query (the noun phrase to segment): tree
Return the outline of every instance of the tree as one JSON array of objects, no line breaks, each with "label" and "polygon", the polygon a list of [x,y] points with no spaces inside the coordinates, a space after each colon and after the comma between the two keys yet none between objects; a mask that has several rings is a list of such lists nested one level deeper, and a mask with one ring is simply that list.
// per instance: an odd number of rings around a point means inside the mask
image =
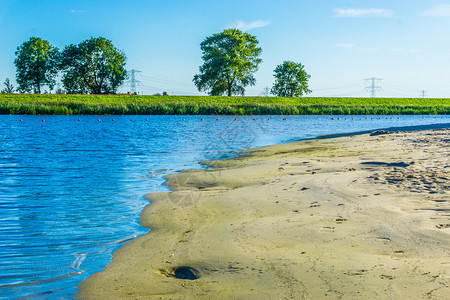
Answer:
[{"label": "tree", "polygon": [[54,47],[47,41],[33,36],[29,41],[25,42],[17,48],[17,51],[15,52],[16,58],[14,62],[16,67],[16,80],[18,84],[18,90],[22,92],[30,92],[41,93],[41,87],[45,85],[49,86],[50,90],[55,86],[55,78],[58,72],[58,63],[59,55],[58,48]]},{"label": "tree", "polygon": [[193,80],[199,91],[204,91],[213,96],[218,96],[226,93],[229,96],[236,94],[244,95],[246,86],[250,85],[254,85],[256,81],[252,74],[258,70],[258,66],[262,61],[259,57],[262,50],[258,46],[258,41],[255,36],[242,32],[237,29],[225,29],[223,32],[215,34],[205,39],[201,44],[203,64],[199,69],[200,73],[195,75]]},{"label": "tree", "polygon": [[65,94],[65,90],[64,90],[61,88],[57,88],[57,91],[56,89],[55,94],[60,95],[64,95]]},{"label": "tree", "polygon": [[10,83],[10,79],[8,78],[6,78],[4,82],[4,84],[5,88],[0,92],[3,93],[10,94],[14,92],[14,88],[12,84]]},{"label": "tree", "polygon": [[81,94],[89,93],[94,94],[105,94],[116,93],[118,88],[126,78],[125,62],[126,58],[123,52],[114,47],[111,41],[102,37],[87,39],[76,46],[72,44],[66,47],[62,53],[61,68],[63,71],[63,76],[62,81],[67,93],[74,94],[74,93]]},{"label": "tree", "polygon": [[311,92],[308,87],[308,80],[310,79],[310,75],[308,75],[304,69],[304,67],[301,63],[297,63],[290,61],[284,61],[282,64],[278,65],[274,71],[274,76],[276,80],[271,90],[271,93],[277,96],[284,97],[300,97],[304,94],[312,93]]}]

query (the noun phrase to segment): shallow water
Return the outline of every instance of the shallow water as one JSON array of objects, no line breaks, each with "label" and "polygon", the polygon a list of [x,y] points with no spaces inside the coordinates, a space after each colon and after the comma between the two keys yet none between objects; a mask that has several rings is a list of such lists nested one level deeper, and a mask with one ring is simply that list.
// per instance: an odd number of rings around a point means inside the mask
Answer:
[{"label": "shallow water", "polygon": [[139,226],[139,214],[148,203],[143,196],[148,193],[166,190],[163,176],[181,169],[202,167],[200,161],[230,157],[240,150],[299,139],[310,138],[325,134],[377,129],[390,127],[450,122],[449,116],[281,116],[88,116],[0,116],[0,297],[5,299],[33,296],[37,298],[68,299],[73,298],[81,281],[101,269],[110,262],[113,251],[127,241],[143,234],[149,230]]}]

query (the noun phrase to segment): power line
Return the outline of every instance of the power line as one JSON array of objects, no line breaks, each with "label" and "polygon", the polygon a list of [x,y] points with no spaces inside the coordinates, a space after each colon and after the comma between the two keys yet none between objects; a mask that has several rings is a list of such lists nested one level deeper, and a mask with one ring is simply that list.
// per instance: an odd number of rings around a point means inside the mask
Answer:
[{"label": "power line", "polygon": [[142,75],[142,78],[150,81],[155,82],[172,85],[176,85],[183,86],[192,87],[193,85],[192,83],[178,82],[176,81],[159,78],[148,76]]},{"label": "power line", "polygon": [[371,96],[373,99],[376,95],[377,90],[378,91],[382,91],[383,90],[380,86],[376,86],[374,82],[381,83],[382,79],[380,78],[370,77],[372,78],[365,79],[365,81],[371,85],[367,87],[365,87],[364,91],[370,91]]},{"label": "power line", "polygon": [[349,92],[338,94],[333,94],[326,96],[329,97],[350,97],[358,95],[361,95],[362,92],[360,91],[351,91],[353,92]]},{"label": "power line", "polygon": [[349,85],[345,86],[331,87],[319,87],[321,88],[312,87],[310,88],[314,91],[319,91],[330,90],[334,90],[350,88],[354,88],[360,86],[358,85]]},{"label": "power line", "polygon": [[409,98],[410,96],[410,95],[402,93],[392,92],[393,91],[388,91],[382,90],[384,91],[381,91],[384,95],[389,97],[390,96],[394,96],[398,97]]},{"label": "power line", "polygon": [[397,90],[401,90],[405,92],[405,91],[408,92],[416,92],[417,90],[413,88],[400,86],[387,83],[383,83],[386,87],[391,88]]}]

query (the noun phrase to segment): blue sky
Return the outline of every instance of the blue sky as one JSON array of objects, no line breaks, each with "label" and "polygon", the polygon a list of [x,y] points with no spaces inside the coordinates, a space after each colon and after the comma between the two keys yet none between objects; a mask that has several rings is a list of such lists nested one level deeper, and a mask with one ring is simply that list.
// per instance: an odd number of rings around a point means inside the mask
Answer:
[{"label": "blue sky", "polygon": [[33,36],[42,37],[61,49],[66,45],[80,42],[93,36],[102,36],[112,40],[116,47],[124,51],[127,57],[127,69],[136,69],[141,71],[139,91],[148,94],[165,91],[171,94],[199,95],[191,79],[202,63],[200,45],[204,38],[225,28],[238,28],[256,36],[263,51],[261,57],[263,61],[256,75],[257,84],[247,88],[246,95],[253,96],[261,95],[266,87],[271,87],[273,83],[273,71],[277,65],[286,60],[301,62],[311,76],[310,86],[313,91],[312,96],[370,96],[364,91],[365,79],[373,76],[384,79],[378,85],[384,89],[376,96],[391,97],[418,97],[423,89],[429,97],[450,97],[450,0],[389,0],[361,0],[357,1],[325,0],[258,0],[237,0],[219,1],[193,0],[189,1],[173,0],[131,0],[127,1],[103,0],[98,1],[0,0],[0,84],[7,78],[15,79],[14,52],[19,45]]}]

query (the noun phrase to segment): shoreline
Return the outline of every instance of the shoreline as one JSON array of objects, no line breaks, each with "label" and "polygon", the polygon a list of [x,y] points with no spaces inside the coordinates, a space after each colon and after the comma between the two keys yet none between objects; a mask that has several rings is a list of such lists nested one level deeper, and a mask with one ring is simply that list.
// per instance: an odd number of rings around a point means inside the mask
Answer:
[{"label": "shoreline", "polygon": [[[279,298],[370,297],[375,298],[415,296],[443,298],[449,291],[449,231],[448,204],[450,200],[448,187],[450,162],[447,153],[449,129],[415,132],[398,132],[373,136],[366,134],[304,140],[249,150],[244,156],[222,161],[205,162],[213,169],[190,170],[168,176],[167,184],[173,191],[148,195],[152,203],[141,213],[141,225],[152,229],[149,233],[127,244],[115,252],[113,261],[105,270],[92,276],[82,283],[78,294],[79,298],[151,298],[160,299],[183,298],[209,298],[219,295],[225,298],[250,298],[266,297]],[[184,280],[176,278],[180,277],[201,276],[195,280]],[[445,164],[449,166],[441,170],[432,164]]]}]

